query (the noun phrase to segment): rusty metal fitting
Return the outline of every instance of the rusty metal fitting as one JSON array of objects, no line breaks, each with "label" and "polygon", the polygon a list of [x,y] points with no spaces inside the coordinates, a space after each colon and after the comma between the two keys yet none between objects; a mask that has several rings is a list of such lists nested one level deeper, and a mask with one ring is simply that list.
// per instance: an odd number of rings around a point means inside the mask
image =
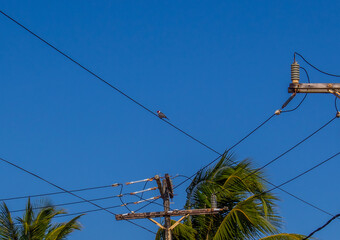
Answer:
[{"label": "rusty metal fitting", "polygon": [[300,68],[299,64],[295,61],[294,62],[291,66],[291,80],[293,84],[298,84],[300,79]]},{"label": "rusty metal fitting", "polygon": [[282,111],[283,110],[279,109],[275,111],[275,115],[280,115]]},{"label": "rusty metal fitting", "polygon": [[340,118],[340,111],[338,111],[336,115],[337,118]]}]

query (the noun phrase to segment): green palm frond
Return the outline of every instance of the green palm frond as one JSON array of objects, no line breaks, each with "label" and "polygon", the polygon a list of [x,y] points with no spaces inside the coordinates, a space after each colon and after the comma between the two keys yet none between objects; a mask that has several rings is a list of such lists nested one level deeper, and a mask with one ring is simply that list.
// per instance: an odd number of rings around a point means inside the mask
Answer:
[{"label": "green palm frond", "polygon": [[213,239],[216,240],[229,239],[257,239],[264,234],[273,234],[278,232],[278,227],[280,222],[280,218],[275,214],[271,212],[266,215],[264,213],[262,202],[263,201],[259,201],[259,198],[263,198],[270,206],[271,198],[276,199],[271,196],[258,196],[254,195],[240,202],[228,213],[219,226]]},{"label": "green palm frond", "polygon": [[58,215],[66,213],[66,212],[62,210],[58,210],[50,204],[45,205],[38,207],[33,207],[29,198],[27,203],[25,211],[22,217],[18,217],[13,221],[12,217],[9,210],[4,202],[1,207],[0,218],[0,240],[59,240],[66,239],[67,236],[75,230],[80,230],[81,227],[77,220],[83,215],[79,215],[68,222],[62,223],[53,223],[53,219]]},{"label": "green palm frond", "polygon": [[266,237],[259,239],[260,240],[300,240],[305,238],[305,236],[297,234],[282,233],[280,234],[274,235]]},{"label": "green palm frond", "polygon": [[46,236],[45,240],[54,240],[65,239],[69,234],[75,230],[79,230],[81,229],[81,225],[76,221],[83,215],[79,215],[72,219],[68,222],[67,223],[63,223],[56,225],[52,228],[51,228]]},{"label": "green palm frond", "polygon": [[3,203],[0,208],[0,240],[9,240],[9,239],[13,240],[17,240],[19,239],[18,228],[16,225],[13,221],[11,214],[6,204],[4,203]]}]

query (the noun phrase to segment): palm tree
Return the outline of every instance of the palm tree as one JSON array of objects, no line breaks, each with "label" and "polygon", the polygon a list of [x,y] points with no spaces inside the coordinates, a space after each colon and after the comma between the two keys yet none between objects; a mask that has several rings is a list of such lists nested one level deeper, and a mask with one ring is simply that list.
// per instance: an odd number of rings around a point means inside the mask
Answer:
[{"label": "palm tree", "polygon": [[80,230],[81,228],[80,224],[77,221],[82,215],[77,216],[67,222],[61,223],[52,223],[52,221],[56,216],[67,213],[62,210],[58,210],[53,206],[49,204],[45,203],[38,207],[34,207],[31,203],[29,198],[23,217],[18,217],[13,220],[12,215],[5,203],[0,206],[0,240],[57,240],[66,239],[69,234],[76,230]]},{"label": "palm tree", "polygon": [[[277,211],[277,207],[275,203],[278,199],[272,192],[266,192],[267,188],[263,180],[265,175],[260,171],[254,171],[250,160],[247,159],[235,164],[232,155],[224,154],[216,165],[210,168],[198,172],[187,189],[187,199],[185,207],[187,209],[211,208],[211,196],[215,194],[217,201],[217,207],[222,208],[227,206],[228,210],[220,214],[210,215],[191,216],[173,230],[173,239],[178,240],[234,240],[238,239],[287,240],[294,240],[303,239],[304,236],[296,234],[290,234],[278,233],[282,224],[282,220]],[[163,239],[163,230],[160,229],[156,237],[157,240]],[[180,235],[185,231],[191,234]]]}]

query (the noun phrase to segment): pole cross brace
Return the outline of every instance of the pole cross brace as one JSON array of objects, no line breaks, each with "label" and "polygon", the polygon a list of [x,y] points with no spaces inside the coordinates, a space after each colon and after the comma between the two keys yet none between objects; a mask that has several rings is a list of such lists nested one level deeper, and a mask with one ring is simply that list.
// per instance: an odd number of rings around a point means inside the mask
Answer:
[{"label": "pole cross brace", "polygon": [[291,93],[328,93],[337,92],[339,95],[340,89],[340,83],[292,83],[289,85],[288,92]]},{"label": "pole cross brace", "polygon": [[171,230],[175,228],[182,220],[189,216],[189,214],[188,214],[184,216],[183,216],[177,221],[169,228]]}]

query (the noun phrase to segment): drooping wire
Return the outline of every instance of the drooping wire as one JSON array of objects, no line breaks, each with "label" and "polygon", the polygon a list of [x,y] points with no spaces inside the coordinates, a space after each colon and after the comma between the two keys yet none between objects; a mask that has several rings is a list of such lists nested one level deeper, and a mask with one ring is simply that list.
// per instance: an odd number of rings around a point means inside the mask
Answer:
[{"label": "drooping wire", "polygon": [[338,98],[338,97],[335,97],[335,108],[338,113],[339,111],[337,104]]},{"label": "drooping wire", "polygon": [[[115,216],[116,214],[113,212],[109,210],[104,208],[99,205],[80,196],[61,187],[32,172],[23,168],[18,165],[11,162],[5,159],[0,157],[0,160],[12,166],[33,176],[38,179],[47,183],[52,186],[61,190],[90,204]],[[129,220],[126,220],[129,222],[145,230],[154,234],[156,234],[156,233],[136,223]]]},{"label": "drooping wire", "polygon": [[[302,104],[305,100],[308,94],[309,93],[305,93],[304,97],[302,99],[298,105],[294,108],[290,110],[282,110],[283,114],[285,112],[291,112],[297,110]],[[300,66],[301,70],[302,68],[306,74],[308,82],[309,83],[310,83],[310,79],[308,73],[306,69]]]},{"label": "drooping wire", "polygon": [[340,77],[340,75],[334,74],[329,73],[321,70],[315,66],[313,65],[309,62],[300,54],[296,52],[294,54],[294,58],[295,60],[295,55],[297,55],[303,59],[306,63],[316,70],[324,74],[334,77]]},{"label": "drooping wire", "polygon": [[9,19],[16,24],[47,45],[65,57],[69,60],[74,63],[87,72],[119,93],[145,110],[158,118],[169,125],[182,133],[193,140],[210,150],[218,154],[218,152],[214,149],[209,146],[185,131],[176,126],[168,121],[162,118],[159,118],[157,114],[144,105],[113,85],[105,80],[71,57],[38,35],[8,15],[2,11],[0,9],[0,13],[4,16]]},{"label": "drooping wire", "polygon": [[123,194],[122,196],[123,186],[123,184],[119,184],[121,188],[120,191],[119,198],[122,204],[122,206],[124,206],[130,213],[131,211],[131,210],[123,200],[122,198]]},{"label": "drooping wire", "polygon": [[333,221],[338,218],[340,217],[340,214],[337,214],[335,215],[330,219],[322,226],[318,228],[311,233],[306,237],[301,240],[306,240],[313,236],[316,233],[322,230],[323,229]]},{"label": "drooping wire", "polygon": [[[145,182],[143,189],[144,190],[145,190],[148,183],[148,182],[149,181]],[[143,191],[141,194],[141,196],[136,195],[139,197],[140,197],[141,201],[142,200],[144,193]]]}]

